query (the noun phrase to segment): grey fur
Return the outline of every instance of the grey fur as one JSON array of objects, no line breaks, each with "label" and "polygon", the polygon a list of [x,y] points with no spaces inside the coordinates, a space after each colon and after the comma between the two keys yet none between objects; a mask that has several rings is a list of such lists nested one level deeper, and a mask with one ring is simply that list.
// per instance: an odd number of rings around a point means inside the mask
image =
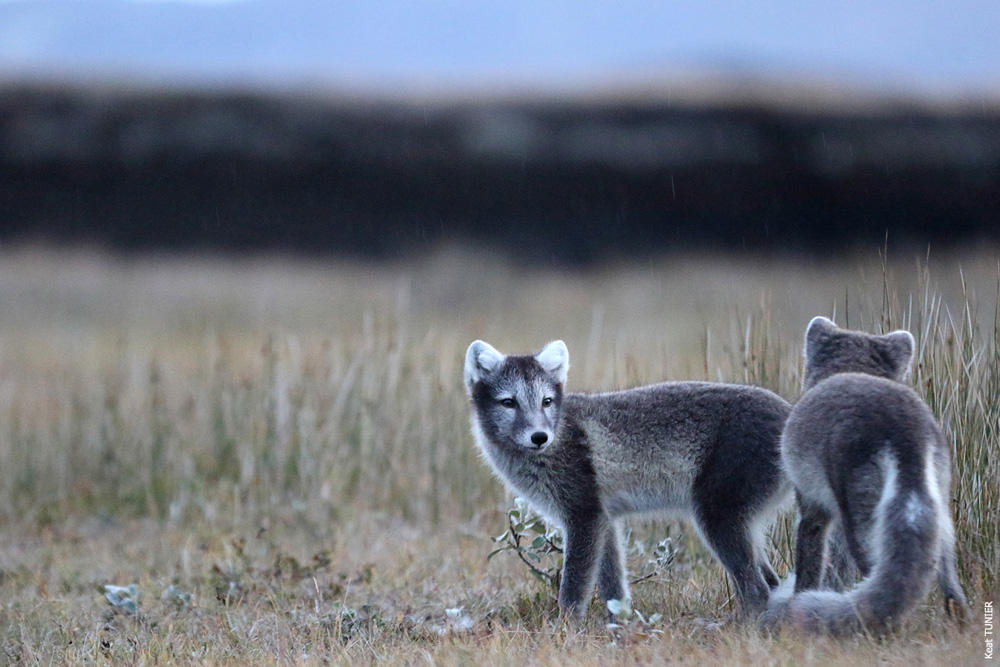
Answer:
[{"label": "grey fur", "polygon": [[628,598],[620,539],[620,519],[635,513],[664,512],[690,520],[702,538],[733,577],[744,614],[757,615],[765,609],[770,591],[779,582],[764,553],[765,531],[791,487],[780,471],[780,433],[791,406],[774,393],[757,387],[698,382],[673,382],[601,394],[562,393],[569,361],[564,343],[555,340],[536,356],[504,356],[483,341],[475,341],[466,353],[465,382],[471,400],[473,432],[485,458],[505,484],[527,499],[537,511],[564,530],[566,549],[559,601],[563,614],[583,616],[595,584],[604,600]]},{"label": "grey fur", "polygon": [[[899,626],[929,591],[936,571],[948,613],[968,614],[967,601],[956,576],[954,531],[949,508],[950,450],[928,406],[902,382],[909,373],[914,347],[912,336],[903,330],[880,336],[842,330],[825,318],[814,318],[807,329],[805,393],[788,418],[782,440],[782,463],[795,486],[800,516],[797,539],[794,595],[783,593],[773,596],[763,623],[770,625],[786,622],[811,631],[840,634],[865,630],[879,634]],[[841,532],[862,581],[848,592],[818,591],[829,559],[824,556],[830,526]]]}]

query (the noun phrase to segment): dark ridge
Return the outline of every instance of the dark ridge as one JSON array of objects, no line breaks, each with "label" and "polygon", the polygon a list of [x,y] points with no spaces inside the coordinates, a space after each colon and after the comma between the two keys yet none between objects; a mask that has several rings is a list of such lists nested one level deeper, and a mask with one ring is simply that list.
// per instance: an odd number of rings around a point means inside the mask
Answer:
[{"label": "dark ridge", "polygon": [[26,86],[0,87],[0,242],[40,241],[63,245],[94,244],[125,251],[194,250],[397,256],[449,241],[479,244],[523,259],[581,263],[685,249],[788,251],[825,254],[890,237],[894,242],[942,246],[1000,239],[1000,112],[996,108],[950,111],[913,106],[851,111],[794,110],[760,105],[688,106],[655,101],[481,101],[438,103],[364,102],[246,93],[124,91]]}]

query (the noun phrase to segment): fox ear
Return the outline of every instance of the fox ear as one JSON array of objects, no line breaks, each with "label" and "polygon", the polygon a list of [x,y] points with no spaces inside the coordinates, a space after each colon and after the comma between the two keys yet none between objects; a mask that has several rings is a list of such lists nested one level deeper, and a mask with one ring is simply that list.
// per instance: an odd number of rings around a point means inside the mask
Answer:
[{"label": "fox ear", "polygon": [[831,333],[839,329],[833,321],[825,317],[817,316],[812,319],[807,326],[805,337],[805,354],[808,360],[811,348],[813,348]]},{"label": "fox ear", "polygon": [[883,344],[889,358],[896,367],[898,379],[904,379],[909,373],[915,350],[915,341],[911,333],[905,330],[898,330],[879,337]]},{"label": "fox ear", "polygon": [[465,361],[464,372],[464,378],[467,391],[471,394],[473,386],[486,374],[496,369],[504,361],[504,356],[488,343],[477,339],[468,348]]},{"label": "fox ear", "polygon": [[565,384],[568,376],[569,362],[568,350],[565,344],[561,339],[548,343],[543,350],[537,354],[535,358],[546,372],[555,374],[561,384]]},{"label": "fox ear", "polygon": [[817,339],[833,331],[839,330],[832,320],[822,316],[816,316],[808,323],[806,331],[806,341],[807,343],[814,339]]}]

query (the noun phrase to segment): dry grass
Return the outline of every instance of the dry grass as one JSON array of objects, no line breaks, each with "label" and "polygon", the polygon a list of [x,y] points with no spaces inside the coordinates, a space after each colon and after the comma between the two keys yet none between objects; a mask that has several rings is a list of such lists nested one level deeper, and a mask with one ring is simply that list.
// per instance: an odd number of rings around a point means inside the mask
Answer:
[{"label": "dry grass", "polygon": [[[554,626],[554,600],[513,557],[484,562],[510,501],[479,460],[469,437],[460,368],[466,344],[479,336],[506,350],[532,350],[560,336],[571,349],[571,389],[603,389],[668,379],[707,379],[764,384],[792,400],[798,395],[802,330],[816,313],[872,331],[908,326],[917,336],[921,355],[914,377],[954,442],[956,475],[953,491],[963,581],[975,607],[996,593],[1000,574],[1000,464],[996,453],[1000,414],[1000,350],[996,320],[997,253],[984,251],[925,262],[908,257],[884,265],[877,256],[832,263],[693,257],[583,274],[510,266],[454,251],[398,266],[185,258],[123,262],[96,255],[20,251],[0,255],[0,590],[0,662],[270,663],[317,662],[559,664],[649,663],[898,664],[972,661],[982,656],[979,620],[964,634],[948,629],[933,597],[904,635],[882,642],[772,639],[738,627],[714,628],[703,620],[725,618],[733,604],[724,575],[680,525],[638,524],[636,537],[648,543],[669,533],[679,552],[665,580],[637,588],[635,608],[666,617],[653,627],[635,625],[614,637],[594,619],[584,634],[569,635]],[[142,596],[137,612],[111,608],[99,587],[135,583]],[[775,563],[788,565],[788,519],[775,531]]]}]

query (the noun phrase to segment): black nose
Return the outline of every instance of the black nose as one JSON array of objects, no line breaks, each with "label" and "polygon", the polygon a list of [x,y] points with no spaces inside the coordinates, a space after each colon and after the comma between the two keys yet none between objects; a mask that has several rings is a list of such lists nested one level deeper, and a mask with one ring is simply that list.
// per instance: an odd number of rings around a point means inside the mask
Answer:
[{"label": "black nose", "polygon": [[545,444],[548,439],[548,435],[544,432],[536,432],[531,435],[531,442],[536,445],[541,445]]}]

